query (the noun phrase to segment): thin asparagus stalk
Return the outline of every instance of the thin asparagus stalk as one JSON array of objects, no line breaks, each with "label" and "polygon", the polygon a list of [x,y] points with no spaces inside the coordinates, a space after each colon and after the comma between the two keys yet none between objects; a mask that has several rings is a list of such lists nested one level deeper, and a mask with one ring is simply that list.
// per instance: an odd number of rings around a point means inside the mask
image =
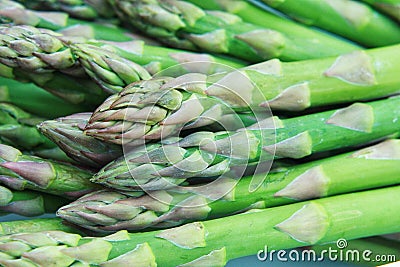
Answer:
[{"label": "thin asparagus stalk", "polygon": [[123,135],[126,142],[144,139],[160,139],[161,131],[164,137],[181,129],[198,127],[213,123],[228,113],[253,109],[267,111],[271,109],[278,110],[299,111],[312,107],[377,98],[398,93],[400,77],[397,73],[400,60],[400,45],[347,54],[336,58],[328,58],[296,62],[282,63],[276,59],[244,68],[235,71],[206,76],[198,73],[187,74],[176,78],[161,77],[131,84],[117,95],[112,95],[95,111],[86,128],[86,133],[106,141],[120,143]]},{"label": "thin asparagus stalk", "polygon": [[92,181],[120,189],[131,190],[154,190],[167,188],[182,183],[187,179],[193,177],[208,177],[219,176],[227,172],[234,167],[237,172],[241,172],[240,168],[252,163],[261,165],[274,158],[303,158],[314,153],[355,146],[384,138],[390,135],[398,136],[400,127],[400,96],[378,101],[365,103],[355,103],[345,108],[281,120],[276,117],[271,117],[257,124],[235,132],[196,132],[181,139],[171,138],[158,143],[134,149],[122,158],[110,163],[93,177]]},{"label": "thin asparagus stalk", "polygon": [[398,0],[362,0],[365,2],[371,5],[375,8],[384,13],[391,16],[395,19],[400,22],[400,1]]},{"label": "thin asparagus stalk", "polygon": [[171,0],[167,1],[159,0],[143,1],[114,0],[112,4],[121,20],[126,20],[135,27],[149,35],[155,37],[160,41],[171,46],[191,50],[197,50],[228,54],[248,61],[255,62],[277,57],[286,60],[298,60],[337,55],[359,49],[351,44],[341,46],[335,51],[328,49],[326,44],[321,45],[305,36],[303,40],[309,40],[304,50],[304,43],[295,43],[288,34],[252,24],[242,22],[240,18],[229,13],[205,11],[189,2]]},{"label": "thin asparagus stalk", "polygon": [[83,132],[83,128],[87,123],[92,113],[79,113],[54,120],[44,121],[38,125],[39,130],[47,137],[55,143],[70,157],[76,161],[84,165],[98,168],[103,166],[122,155],[122,147],[117,145],[103,142],[93,137],[85,135]]},{"label": "thin asparagus stalk", "polygon": [[[23,83],[10,79],[0,77],[0,101],[14,105],[30,113],[45,118],[54,118],[71,114],[86,111],[85,107],[68,103],[33,84],[27,83]],[[46,106],[42,104],[46,102]]]},{"label": "thin asparagus stalk", "polygon": [[89,181],[92,174],[90,171],[67,164],[54,161],[41,159],[41,158],[23,154],[15,148],[5,145],[0,145],[0,182],[10,188],[17,190],[29,189],[62,196],[70,198],[77,198],[89,192],[100,188]]},{"label": "thin asparagus stalk", "polygon": [[107,0],[97,0],[93,1],[89,0],[78,0],[74,1],[66,0],[16,0],[22,3],[29,8],[40,10],[54,10],[66,12],[72,16],[78,18],[82,19],[91,20],[98,19],[99,17],[108,18],[113,18],[115,15],[111,6],[109,5]]},{"label": "thin asparagus stalk", "polygon": [[[398,184],[400,180],[400,169],[396,167],[399,163],[400,157],[400,140],[390,140],[358,151],[345,154],[304,164],[273,170],[267,174],[255,174],[259,177],[248,176],[239,180],[223,177],[209,184],[155,191],[148,194],[139,193],[134,197],[126,193],[104,190],[91,193],[59,209],[57,213],[60,217],[72,223],[93,231],[104,232],[111,232],[121,230],[136,231],[170,227],[198,220],[205,220],[227,216],[253,208],[267,208],[310,199],[376,188]],[[249,192],[252,179],[263,181],[256,191]],[[120,179],[124,174],[121,169],[116,169],[115,179]],[[201,207],[186,208],[191,204],[196,204]],[[124,171],[129,174],[129,169]]]},{"label": "thin asparagus stalk", "polygon": [[400,42],[400,29],[396,23],[365,4],[357,1],[349,0],[333,0],[318,2],[311,0],[304,1],[290,0],[281,1],[279,0],[261,0],[266,4],[307,25],[313,25],[345,37],[349,39],[370,47],[382,46],[395,44]]},{"label": "thin asparagus stalk", "polygon": [[76,227],[72,227],[65,224],[58,218],[40,218],[38,219],[21,220],[11,221],[4,221],[0,222],[0,236],[3,236],[12,234],[16,234],[24,232],[25,233],[33,233],[43,231],[50,231],[55,230],[62,231],[70,233],[75,233],[82,234]]},{"label": "thin asparagus stalk", "polygon": [[[195,222],[175,228],[159,231],[132,234],[122,231],[104,238],[84,238],[75,234],[70,234],[60,231],[49,231],[30,234],[18,234],[1,237],[2,253],[0,259],[1,264],[36,264],[48,267],[50,262],[57,266],[71,266],[76,263],[94,266],[199,266],[224,266],[229,259],[255,254],[266,246],[270,249],[286,249],[335,241],[341,238],[348,240],[400,231],[400,217],[394,215],[400,213],[400,207],[394,200],[400,192],[400,186],[387,188],[343,195],[271,208],[203,222]],[[242,241],[246,236],[246,242]]]},{"label": "thin asparagus stalk", "polygon": [[22,191],[18,191],[12,190],[2,186],[0,186],[0,214],[8,213],[12,213],[24,216],[38,216],[47,213],[55,212],[60,207],[67,204],[67,200],[62,198],[42,193],[26,190]]}]

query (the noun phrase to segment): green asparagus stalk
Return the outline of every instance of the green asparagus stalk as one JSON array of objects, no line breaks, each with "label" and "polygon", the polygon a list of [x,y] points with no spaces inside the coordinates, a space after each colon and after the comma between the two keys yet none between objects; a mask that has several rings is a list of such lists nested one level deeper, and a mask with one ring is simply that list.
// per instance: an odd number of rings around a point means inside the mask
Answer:
[{"label": "green asparagus stalk", "polygon": [[83,132],[83,128],[87,123],[92,113],[81,113],[59,118],[55,120],[44,121],[38,125],[39,130],[47,137],[59,146],[66,154],[77,162],[87,166],[98,168],[103,166],[122,155],[122,147],[116,145],[103,142],[93,137],[85,135]]},{"label": "green asparagus stalk", "polygon": [[111,6],[109,5],[107,0],[97,0],[93,1],[89,0],[49,0],[16,0],[22,3],[29,8],[40,10],[54,10],[66,12],[72,16],[78,18],[82,19],[91,20],[98,19],[99,17],[108,18],[113,18],[115,15]]},{"label": "green asparagus stalk", "polygon": [[27,190],[21,191],[15,191],[2,186],[0,186],[0,214],[12,213],[24,216],[38,216],[47,213],[55,212],[60,207],[67,204],[67,200],[62,198],[42,193]]},{"label": "green asparagus stalk", "polygon": [[0,145],[0,182],[10,188],[17,190],[29,189],[62,196],[70,198],[77,198],[89,192],[100,188],[88,180],[92,177],[92,172],[71,165],[50,160],[45,160],[38,157],[23,154],[15,148],[5,145]]},{"label": "green asparagus stalk", "polygon": [[400,22],[400,1],[398,0],[362,0],[365,2],[371,5],[375,8],[384,13],[391,16],[395,19]]},{"label": "green asparagus stalk", "polygon": [[[213,62],[227,65],[233,67],[243,67],[244,63],[237,60],[224,58],[205,54],[190,53],[186,51],[177,50],[158,46],[154,47],[154,40],[149,41],[149,38],[141,36],[138,38],[133,39],[131,33],[127,34],[125,30],[118,27],[73,19],[69,19],[64,13],[51,13],[51,17],[48,12],[41,12],[37,14],[33,11],[26,9],[22,6],[12,1],[6,0],[1,0],[7,8],[0,9],[0,14],[14,24],[21,24],[34,26],[40,28],[44,28],[52,30],[57,30],[67,36],[73,36],[82,38],[113,41],[108,43],[118,47],[118,52],[124,57],[147,68],[150,73],[154,74],[167,69],[178,64],[200,61],[209,61],[209,64],[195,64],[183,66],[178,70],[184,73],[191,71],[202,71],[205,73],[211,73],[220,71],[221,66],[218,68],[211,66]],[[33,16],[35,18],[21,20],[19,15],[29,18]],[[55,19],[58,24],[53,24]],[[14,7],[10,11],[10,6]],[[39,23],[44,20],[46,22]],[[47,19],[49,16],[51,20]]]},{"label": "green asparagus stalk", "polygon": [[[291,41],[301,47],[303,51],[308,51],[308,53],[320,53],[314,57],[324,57],[333,55],[337,55],[337,53],[344,53],[348,51],[352,51],[358,49],[355,45],[334,36],[330,34],[315,30],[298,23],[280,17],[265,11],[251,3],[241,0],[210,0],[206,1],[196,0],[190,0],[188,1],[204,9],[211,10],[218,10],[237,15],[246,22],[277,31],[285,34],[290,37]],[[318,42],[318,45],[325,47],[315,50],[315,45],[310,45],[310,39],[314,42]]]},{"label": "green asparagus stalk", "polygon": [[[32,84],[28,83],[23,83],[10,79],[0,77],[0,101],[8,103],[18,107],[32,114],[45,118],[54,118],[84,111],[87,109],[82,106],[69,103]],[[46,106],[42,104],[46,102]]]},{"label": "green asparagus stalk", "polygon": [[[29,234],[18,234],[1,237],[1,246],[0,263],[5,264],[35,264],[46,267],[51,263],[57,266],[71,266],[76,263],[94,266],[199,266],[224,266],[229,259],[255,254],[267,246],[269,250],[288,249],[302,246],[337,241],[340,237],[348,240],[400,231],[400,218],[393,215],[400,212],[400,208],[394,200],[400,192],[400,186],[343,195],[287,205],[208,221],[191,223],[175,228],[159,231],[131,234],[124,231],[102,238],[83,238],[79,235],[66,233],[61,231],[48,231]],[[247,242],[242,242],[245,236]]]},{"label": "green asparagus stalk", "polygon": [[[400,158],[400,139],[386,141],[358,151],[291,167],[275,169],[267,174],[257,174],[253,179],[264,181],[257,190],[249,192],[252,176],[246,177],[239,180],[223,177],[209,184],[155,191],[134,196],[121,192],[104,190],[91,193],[59,209],[57,213],[60,217],[72,223],[93,231],[108,232],[123,230],[138,231],[138,230],[170,227],[198,220],[210,219],[227,216],[253,208],[266,208],[316,198],[376,188],[398,184],[400,180],[400,170],[398,166]],[[197,207],[186,208],[196,204]],[[116,170],[122,175],[121,169]]]},{"label": "green asparagus stalk", "polygon": [[277,57],[286,60],[298,60],[337,55],[359,49],[351,44],[339,46],[337,50],[328,49],[326,44],[320,44],[305,36],[303,40],[308,40],[307,44],[294,42],[289,34],[243,22],[240,18],[230,13],[206,11],[190,3],[172,0],[166,1],[159,0],[145,1],[116,0],[112,2],[121,20],[126,20],[135,27],[151,36],[155,37],[160,41],[171,46],[191,50],[197,50],[228,54],[248,61],[255,62]]},{"label": "green asparagus stalk", "polygon": [[396,23],[365,4],[357,1],[349,0],[333,0],[318,2],[311,0],[304,1],[290,0],[263,0],[264,3],[307,25],[313,25],[345,37],[349,39],[370,47],[374,47],[395,44],[400,42],[400,29]]},{"label": "green asparagus stalk", "polygon": [[37,148],[52,148],[56,146],[49,139],[44,136],[37,130],[36,125],[44,119],[36,117],[24,111],[17,107],[7,103],[0,103],[0,139],[4,142],[11,144],[16,147],[24,149],[29,150]]},{"label": "green asparagus stalk", "polygon": [[62,32],[64,35],[85,37],[89,39],[96,39],[122,42],[136,40],[146,40],[146,42],[157,43],[145,37],[130,33],[126,30],[106,22],[93,22],[70,18],[68,14],[63,12],[54,12],[48,11],[44,12],[31,10],[26,8],[22,5],[14,1],[8,0],[0,0],[0,20],[4,23],[12,23],[15,25],[28,25],[40,28],[44,28],[52,30],[56,30]]},{"label": "green asparagus stalk", "polygon": [[62,219],[56,218],[39,218],[37,219],[22,220],[10,221],[4,221],[0,222],[0,236],[22,233],[22,232],[27,233],[33,233],[43,231],[50,231],[55,230],[62,231],[70,233],[77,233],[82,234],[76,227],[72,227],[67,225],[60,220]]},{"label": "green asparagus stalk", "polygon": [[[103,184],[109,187],[128,190],[154,190],[168,188],[182,183],[187,179],[193,177],[210,177],[219,176],[229,171],[233,166],[236,172],[242,173],[240,166],[245,166],[252,163],[260,166],[272,158],[303,158],[314,153],[355,146],[384,138],[389,135],[398,136],[400,127],[400,96],[378,101],[365,103],[355,103],[345,108],[281,120],[276,117],[269,118],[257,124],[235,132],[196,132],[181,139],[168,140],[135,149],[126,154],[124,158],[119,159],[106,166],[92,178],[92,181]],[[256,187],[260,184],[256,182],[251,185]]]},{"label": "green asparagus stalk", "polygon": [[110,96],[94,113],[86,129],[86,133],[106,141],[120,143],[123,135],[126,142],[143,139],[159,139],[162,131],[164,137],[181,129],[198,127],[213,123],[219,120],[221,116],[234,111],[255,110],[267,111],[271,108],[277,110],[299,111],[312,107],[340,103],[352,102],[359,100],[372,99],[398,93],[400,77],[397,73],[400,60],[400,45],[390,47],[368,50],[364,52],[355,52],[338,57],[296,62],[282,63],[277,60],[273,60],[243,68],[239,70],[207,76],[195,73],[183,75],[177,78],[159,77],[151,80],[134,83],[128,86],[117,95]]}]

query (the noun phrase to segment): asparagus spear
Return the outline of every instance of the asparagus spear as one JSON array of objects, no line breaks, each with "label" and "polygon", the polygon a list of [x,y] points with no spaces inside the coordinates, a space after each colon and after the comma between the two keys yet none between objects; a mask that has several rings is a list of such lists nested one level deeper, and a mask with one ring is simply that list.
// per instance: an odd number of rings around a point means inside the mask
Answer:
[{"label": "asparagus spear", "polygon": [[[34,85],[29,83],[23,83],[10,79],[0,77],[0,101],[14,105],[32,114],[45,118],[54,118],[74,113],[85,111],[85,107],[66,102],[61,99]],[[46,106],[42,104],[46,102]]]},{"label": "asparagus spear", "polygon": [[[275,15],[262,9],[251,3],[241,0],[210,0],[206,1],[196,0],[190,0],[188,1],[204,9],[211,10],[219,10],[237,15],[246,22],[277,31],[285,34],[304,51],[308,51],[308,53],[320,53],[314,57],[324,57],[356,50],[357,48],[354,44],[350,44],[349,41],[338,38],[330,34],[322,32],[284,18]],[[311,40],[319,43],[317,44],[324,47],[315,51],[315,45],[310,44]]]},{"label": "asparagus spear", "polygon": [[5,213],[12,213],[24,216],[36,216],[41,215],[45,213],[55,212],[60,207],[67,204],[67,200],[62,198],[46,194],[27,190],[23,191],[15,191],[2,186],[0,186],[0,214]]},{"label": "asparagus spear", "polygon": [[90,171],[67,164],[54,161],[41,159],[41,158],[23,154],[15,148],[5,145],[0,145],[0,182],[10,188],[17,190],[29,189],[62,196],[70,198],[77,198],[89,192],[100,188],[89,181],[92,174]]},{"label": "asparagus spear", "polygon": [[[145,229],[170,227],[198,220],[210,219],[227,216],[253,208],[264,208],[282,205],[314,198],[323,197],[399,184],[400,178],[400,169],[396,167],[399,163],[400,157],[400,140],[389,140],[379,144],[354,152],[290,167],[273,170],[267,174],[258,174],[252,179],[264,181],[257,190],[249,192],[252,176],[246,177],[239,180],[223,177],[209,184],[155,191],[146,194],[142,193],[132,196],[126,193],[104,190],[91,193],[59,209],[57,213],[60,217],[72,223],[93,231],[110,232],[124,229],[134,231]],[[191,204],[201,206],[187,208]],[[123,174],[119,168],[118,173]]]},{"label": "asparagus spear", "polygon": [[20,233],[22,232],[27,233],[31,233],[43,231],[50,231],[54,230],[63,231],[70,233],[77,233],[82,234],[76,227],[72,227],[65,224],[58,218],[39,218],[37,219],[22,220],[10,221],[4,221],[0,222],[0,236]]},{"label": "asparagus spear", "polygon": [[0,103],[0,140],[7,143],[11,144],[14,146],[28,150],[39,148],[52,148],[56,146],[49,139],[44,136],[37,130],[36,125],[44,119],[36,117],[28,113],[17,107],[7,103]]},{"label": "asparagus spear", "polygon": [[122,149],[120,146],[103,142],[93,137],[85,135],[83,132],[83,128],[89,120],[91,113],[80,113],[53,120],[45,121],[39,124],[38,127],[41,132],[55,143],[70,157],[76,161],[84,165],[98,168],[103,166],[113,160],[122,155]]},{"label": "asparagus spear", "polygon": [[395,19],[400,22],[400,1],[398,0],[362,0],[365,2],[371,5],[375,8],[384,13],[391,16]]},{"label": "asparagus spear", "polygon": [[194,128],[212,123],[219,120],[224,114],[251,109],[268,111],[270,108],[279,110],[299,111],[310,107],[340,103],[352,102],[356,100],[371,99],[398,93],[400,79],[397,66],[400,61],[400,45],[388,47],[347,54],[339,57],[296,62],[282,63],[277,60],[273,60],[243,68],[241,70],[207,76],[195,73],[183,75],[174,79],[166,77],[158,77],[151,80],[134,83],[128,86],[117,95],[110,96],[94,113],[86,129],[88,134],[106,141],[121,143],[122,132],[127,142],[143,138],[150,139],[159,139],[162,131],[164,137],[183,128]]},{"label": "asparagus spear", "polygon": [[242,22],[239,17],[225,12],[207,12],[188,2],[171,0],[167,1],[160,0],[142,1],[116,0],[112,2],[121,20],[129,19],[130,24],[151,36],[155,37],[160,41],[171,46],[191,50],[199,50],[211,52],[228,54],[248,61],[257,62],[276,57],[286,60],[299,60],[327,56],[331,56],[355,50],[357,47],[351,45],[341,46],[335,51],[328,49],[326,44],[320,45],[311,41],[307,36],[303,40],[309,40],[304,50],[304,43],[297,43],[292,40],[289,34],[247,23]]},{"label": "asparagus spear", "polygon": [[392,135],[399,135],[400,97],[394,97],[388,99],[366,103],[355,103],[345,108],[280,120],[276,117],[271,117],[257,124],[235,132],[196,132],[179,140],[173,139],[134,149],[122,158],[106,166],[92,178],[92,181],[120,189],[131,190],[154,190],[167,188],[184,182],[187,178],[196,177],[208,177],[219,176],[227,172],[233,167],[241,174],[240,166],[245,166],[251,163],[261,165],[274,158],[301,158],[319,152],[360,145]]},{"label": "asparagus spear", "polygon": [[400,29],[396,23],[383,15],[377,12],[366,4],[357,1],[349,0],[333,0],[318,2],[311,0],[304,1],[290,0],[261,0],[266,4],[307,25],[313,25],[345,37],[367,46],[373,47],[389,45],[399,43],[400,39]]},{"label": "asparagus spear", "polygon": [[22,3],[29,8],[41,10],[56,10],[66,12],[72,16],[83,19],[92,20],[99,18],[99,17],[110,18],[114,17],[115,15],[111,6],[109,5],[107,0],[98,0],[94,1],[88,0],[49,0],[16,0]]},{"label": "asparagus spear", "polygon": [[[270,249],[288,249],[302,246],[335,241],[340,238],[348,240],[393,232],[400,230],[400,218],[393,215],[400,212],[400,206],[393,200],[400,192],[400,187],[396,186],[388,188],[343,195],[287,205],[208,221],[191,223],[175,228],[159,231],[132,234],[122,231],[104,238],[84,238],[75,234],[70,234],[60,231],[48,231],[29,234],[18,234],[1,237],[2,253],[0,259],[1,264],[36,264],[48,267],[50,262],[57,266],[71,266],[75,263],[97,266],[119,266],[123,265],[142,266],[211,266],[224,266],[228,260],[242,256],[255,254],[266,246]],[[246,236],[246,242],[242,241]]]}]

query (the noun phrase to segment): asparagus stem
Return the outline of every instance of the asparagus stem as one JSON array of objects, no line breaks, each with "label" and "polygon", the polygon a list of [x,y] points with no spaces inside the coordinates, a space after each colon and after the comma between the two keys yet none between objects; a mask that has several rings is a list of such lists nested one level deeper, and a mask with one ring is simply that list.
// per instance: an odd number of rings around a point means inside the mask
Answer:
[{"label": "asparagus stem", "polygon": [[23,154],[15,148],[4,145],[0,145],[0,166],[0,182],[10,188],[17,190],[29,189],[57,195],[61,195],[70,198],[77,198],[89,192],[100,188],[92,183],[88,180],[92,176],[91,172],[71,165],[54,161],[41,159],[41,158]]},{"label": "asparagus stem", "polygon": [[[250,23],[274,30],[290,36],[291,41],[297,44],[301,49],[298,53],[310,54],[315,53],[320,53],[315,57],[324,57],[333,55],[337,55],[337,53],[343,53],[359,49],[357,46],[344,39],[335,37],[331,34],[325,33],[280,17],[265,11],[255,5],[242,0],[211,0],[207,1],[195,0],[190,0],[188,1],[204,9],[211,10],[220,10],[234,14],[238,16],[246,22]],[[318,44],[322,47],[317,50],[315,49],[315,45],[310,45],[310,40],[318,40]]]},{"label": "asparagus stem", "polygon": [[[326,198],[255,211],[210,221],[190,223],[176,228],[152,232],[129,234],[125,231],[103,238],[82,238],[78,235],[65,233],[60,231],[50,231],[31,234],[18,234],[1,237],[2,254],[0,260],[2,264],[38,264],[47,266],[51,262],[58,266],[70,266],[77,262],[94,266],[120,266],[127,263],[136,266],[173,266],[184,265],[191,266],[201,264],[208,266],[224,266],[229,259],[255,254],[266,246],[270,249],[288,249],[302,246],[337,241],[340,237],[347,240],[400,231],[400,217],[392,215],[400,212],[400,208],[394,200],[400,192],[400,186],[387,188]],[[246,236],[246,242],[242,241]]]},{"label": "asparagus stem", "polygon": [[314,48],[305,50],[304,45],[294,42],[289,34],[251,24],[242,22],[240,18],[229,13],[221,12],[207,12],[192,4],[181,1],[136,1],[116,0],[112,2],[121,20],[126,20],[135,27],[169,45],[175,47],[193,50],[201,50],[216,53],[224,53],[254,62],[277,57],[286,60],[297,60],[314,58],[322,56],[331,56],[355,50],[357,47],[349,45],[349,49],[340,47],[335,51],[326,49],[326,44],[320,45],[305,37],[304,40],[309,40],[307,46]]},{"label": "asparagus stem", "polygon": [[162,189],[183,183],[187,179],[193,177],[208,177],[219,176],[234,168],[241,175],[240,165],[244,167],[250,163],[256,163],[261,167],[273,158],[302,158],[315,153],[364,144],[390,136],[399,136],[400,97],[394,97],[387,99],[364,103],[355,103],[345,108],[280,120],[275,116],[247,128],[232,132],[196,132],[181,139],[164,140],[161,142],[134,149],[121,158],[107,165],[93,177],[92,181],[120,189],[131,190],[153,190]]},{"label": "asparagus stem", "polygon": [[[135,196],[127,194],[104,190],[91,193],[59,209],[58,215],[68,221],[93,231],[110,232],[124,229],[134,231],[145,229],[164,228],[183,224],[192,221],[223,217],[253,208],[264,208],[282,205],[309,199],[394,185],[398,184],[400,179],[400,169],[396,168],[400,158],[400,140],[390,140],[358,151],[299,165],[273,170],[267,175],[263,174],[258,174],[237,180],[225,177],[219,179],[209,184],[155,191]],[[264,181],[255,191],[250,192],[252,179]],[[190,203],[203,203],[201,207],[184,208]],[[125,174],[118,168],[114,176],[120,178]]]},{"label": "asparagus stem", "polygon": [[27,190],[25,191],[15,191],[2,186],[0,186],[0,193],[1,197],[0,208],[0,213],[12,213],[24,216],[37,216],[41,215],[45,213],[55,212],[60,207],[67,204],[67,200],[62,198],[42,193]]},{"label": "asparagus stem", "polygon": [[[10,103],[32,114],[45,118],[54,118],[68,115],[74,113],[85,111],[87,109],[79,105],[73,105],[72,103],[68,103],[38,87],[33,84],[23,83],[10,79],[0,77],[0,101]],[[42,104],[46,102],[46,106]]]},{"label": "asparagus stem", "polygon": [[76,161],[84,165],[97,168],[101,167],[113,160],[122,155],[122,149],[120,146],[103,142],[93,137],[85,135],[83,132],[83,128],[87,123],[92,113],[79,113],[54,120],[44,121],[38,125],[39,130],[46,136],[55,143],[70,157]]},{"label": "asparagus stem", "polygon": [[62,231],[70,233],[77,233],[82,234],[80,231],[73,227],[68,226],[61,221],[61,219],[55,218],[41,218],[39,219],[20,220],[14,221],[4,221],[0,222],[0,236],[22,233],[22,232],[27,233],[33,233],[43,231],[50,231],[55,230]]},{"label": "asparagus stem", "polygon": [[313,25],[345,37],[370,47],[383,46],[399,43],[400,39],[400,29],[396,23],[373,9],[367,5],[358,1],[348,0],[318,2],[311,0],[304,1],[290,0],[281,1],[271,0],[262,0],[266,4],[307,25]]},{"label": "asparagus stem", "polygon": [[187,74],[176,78],[161,77],[131,84],[117,95],[112,95],[95,111],[86,128],[86,133],[106,141],[119,143],[135,141],[143,139],[160,139],[162,132],[163,138],[184,128],[195,128],[213,123],[225,115],[234,113],[234,111],[259,110],[267,111],[271,108],[277,110],[299,111],[312,107],[377,98],[398,93],[400,77],[397,73],[400,60],[400,45],[347,54],[339,57],[284,63],[277,60],[273,60],[243,68],[242,70],[206,76],[196,73]]},{"label": "asparagus stem", "polygon": [[44,10],[54,10],[66,12],[72,16],[81,19],[92,20],[100,18],[98,17],[111,18],[115,16],[112,7],[108,4],[107,0],[85,1],[52,0],[50,1],[43,0],[16,0],[22,3],[26,6],[33,9]]},{"label": "asparagus stem", "polygon": [[29,150],[37,148],[52,148],[56,145],[53,143],[39,132],[36,127],[36,124],[44,120],[43,119],[32,115],[28,113],[17,107],[7,103],[0,103],[0,139],[5,142],[9,143],[17,147]]}]

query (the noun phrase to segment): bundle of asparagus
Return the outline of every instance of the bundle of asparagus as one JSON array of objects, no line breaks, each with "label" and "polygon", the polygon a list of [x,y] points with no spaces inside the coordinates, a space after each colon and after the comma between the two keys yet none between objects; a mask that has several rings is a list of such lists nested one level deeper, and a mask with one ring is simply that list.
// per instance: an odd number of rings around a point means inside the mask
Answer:
[{"label": "bundle of asparagus", "polygon": [[[229,260],[270,250],[299,248],[320,251],[331,247],[338,240],[348,240],[350,249],[373,249],[375,253],[390,252],[396,257],[400,254],[395,238],[400,229],[398,196],[400,192],[400,99],[399,94],[400,31],[397,23],[396,0],[369,1],[331,0],[318,4],[314,1],[262,1],[271,6],[265,9],[246,1],[148,0],[80,0],[22,1],[0,0],[0,161],[0,215],[0,266],[221,266],[225,266]],[[26,220],[9,220],[13,215],[33,217],[45,214],[52,218],[30,218]],[[327,29],[328,34],[290,20],[289,16],[304,23]],[[352,41],[374,48],[369,49],[356,45]],[[151,37],[136,35],[136,29]],[[162,47],[161,42],[176,48]]]}]

